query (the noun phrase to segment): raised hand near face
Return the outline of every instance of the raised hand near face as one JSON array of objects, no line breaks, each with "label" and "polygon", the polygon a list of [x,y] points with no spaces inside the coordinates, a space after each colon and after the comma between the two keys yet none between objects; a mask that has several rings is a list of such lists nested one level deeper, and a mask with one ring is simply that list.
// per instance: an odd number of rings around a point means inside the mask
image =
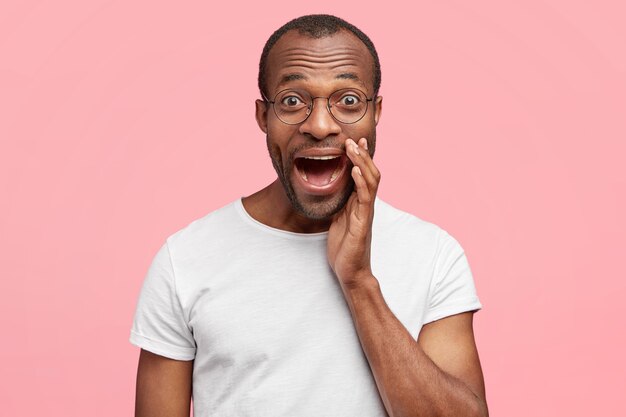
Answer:
[{"label": "raised hand near face", "polygon": [[368,151],[366,138],[360,138],[358,144],[352,139],[345,140],[346,153],[354,165],[351,172],[352,177],[355,183],[355,189],[344,208],[334,216],[328,235],[327,254],[329,263],[343,288],[358,285],[360,281],[372,275],[370,259],[371,250],[372,224],[374,213],[374,203],[381,176]]}]

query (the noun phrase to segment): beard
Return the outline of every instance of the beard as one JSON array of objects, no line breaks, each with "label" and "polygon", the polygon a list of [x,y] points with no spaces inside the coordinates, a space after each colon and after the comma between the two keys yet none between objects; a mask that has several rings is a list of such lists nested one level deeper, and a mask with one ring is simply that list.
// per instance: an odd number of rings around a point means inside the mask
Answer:
[{"label": "beard", "polygon": [[[334,147],[326,141],[319,142],[316,146],[305,145],[292,149],[287,156],[284,163],[279,147],[272,144],[268,134],[266,140],[268,150],[273,166],[282,185],[286,195],[292,206],[295,211],[306,218],[317,220],[325,220],[330,218],[340,211],[347,203],[354,190],[355,184],[350,174],[353,165],[349,161],[344,174],[348,176],[348,181],[345,187],[332,195],[328,196],[317,196],[309,195],[305,198],[299,197],[294,188],[291,175],[295,168],[294,154],[305,149]],[[375,148],[375,130],[371,136],[371,144],[368,140],[369,153],[373,156]],[[342,144],[340,148],[345,151],[345,146]]]}]

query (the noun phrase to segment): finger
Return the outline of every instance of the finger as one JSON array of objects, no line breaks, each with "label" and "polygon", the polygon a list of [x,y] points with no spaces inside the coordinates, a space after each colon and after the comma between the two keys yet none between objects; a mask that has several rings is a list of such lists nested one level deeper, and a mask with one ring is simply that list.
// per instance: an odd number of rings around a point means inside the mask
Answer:
[{"label": "finger", "polygon": [[372,195],[362,174],[362,172],[358,166],[354,166],[351,172],[353,180],[354,179],[358,203],[357,206],[357,217],[360,219],[367,219],[369,216],[369,208],[371,204]]},{"label": "finger", "polygon": [[375,179],[379,182],[380,180],[380,173],[373,160],[368,150],[368,143],[366,138],[362,138],[358,140],[358,145],[363,148],[367,152],[363,152],[363,158],[369,169],[372,173]]},{"label": "finger", "polygon": [[377,188],[377,182],[375,177],[364,158],[368,158],[367,151],[362,148],[361,147],[359,151],[359,147],[351,138],[346,141],[347,156],[350,158],[354,165],[359,167],[366,182],[372,191],[375,192]]},{"label": "finger", "polygon": [[358,143],[358,145],[354,142],[357,147],[358,153],[363,161],[363,166],[361,166],[364,176],[368,182],[372,186],[376,189],[378,185],[380,174],[371,157],[367,149],[367,141],[365,138],[361,138]]}]

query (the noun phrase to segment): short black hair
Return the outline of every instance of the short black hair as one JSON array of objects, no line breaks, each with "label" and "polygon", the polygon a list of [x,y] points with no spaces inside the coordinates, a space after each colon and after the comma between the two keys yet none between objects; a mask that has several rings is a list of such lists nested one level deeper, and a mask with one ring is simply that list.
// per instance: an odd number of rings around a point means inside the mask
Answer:
[{"label": "short black hair", "polygon": [[363,42],[369,51],[373,59],[373,75],[374,97],[378,94],[381,82],[381,71],[379,58],[373,43],[368,36],[355,26],[342,19],[332,15],[324,14],[315,14],[298,17],[285,24],[274,32],[267,41],[263,49],[259,64],[258,83],[259,89],[264,99],[267,98],[266,81],[266,70],[268,55],[275,43],[287,32],[293,30],[297,30],[300,34],[309,36],[317,39],[330,36],[341,30],[346,30],[352,33]]}]

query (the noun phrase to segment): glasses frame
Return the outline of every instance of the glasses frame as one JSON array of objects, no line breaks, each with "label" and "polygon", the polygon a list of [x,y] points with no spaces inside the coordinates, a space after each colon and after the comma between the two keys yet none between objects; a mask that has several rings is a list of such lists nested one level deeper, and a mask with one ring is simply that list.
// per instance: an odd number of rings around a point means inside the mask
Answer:
[{"label": "glasses frame", "polygon": [[[367,113],[369,107],[369,103],[372,102],[375,96],[368,98],[366,93],[357,88],[342,88],[333,92],[328,96],[313,96],[305,90],[290,88],[289,88],[278,91],[274,96],[274,100],[269,100],[262,92],[262,97],[265,102],[271,104],[275,115],[283,123],[289,125],[298,125],[304,123],[312,113],[314,108],[316,99],[326,99],[326,108],[333,119],[342,124],[354,124],[363,119]],[[336,117],[331,110],[330,99],[334,94],[344,90],[355,90],[362,94],[365,98],[366,108],[362,115],[356,120],[352,122],[343,122]],[[302,121],[295,123],[289,123],[284,121],[279,115],[275,107],[276,98],[282,93],[286,91],[293,91],[305,92],[311,99],[311,103],[308,107],[307,115]]]}]

